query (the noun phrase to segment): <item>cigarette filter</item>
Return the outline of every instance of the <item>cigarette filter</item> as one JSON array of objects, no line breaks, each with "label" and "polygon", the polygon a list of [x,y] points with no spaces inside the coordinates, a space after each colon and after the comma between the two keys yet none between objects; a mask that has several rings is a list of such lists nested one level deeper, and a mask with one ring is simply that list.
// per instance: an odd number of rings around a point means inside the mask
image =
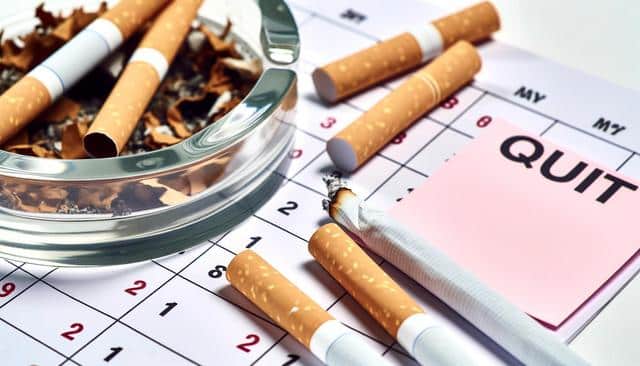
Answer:
[{"label": "cigarette filter", "polygon": [[166,0],[143,1],[139,0],[121,0],[118,4],[90,24],[86,28],[26,75],[0,96],[0,144],[3,144],[29,123],[40,113],[50,106],[56,99],[116,48],[165,4]]},{"label": "cigarette filter", "polygon": [[587,363],[551,333],[496,292],[489,288],[427,241],[413,233],[384,212],[369,207],[346,186],[345,182],[339,179],[327,178],[330,201],[325,202],[328,207],[330,215],[336,222],[362,239],[368,248],[388,261],[435,295],[519,360],[527,365],[587,365]]},{"label": "cigarette filter", "polygon": [[412,69],[439,54],[457,41],[462,40],[472,42],[488,38],[494,32],[500,28],[500,21],[495,7],[489,2],[485,1],[445,17],[436,20],[429,24],[401,34],[314,70],[312,77],[319,96],[327,102],[333,103],[365,89],[379,82]]},{"label": "cigarette filter", "polygon": [[459,88],[470,81],[479,70],[481,65],[480,57],[474,47],[466,41],[459,41],[449,49],[426,66],[418,71],[396,89],[392,91],[374,106],[328,141],[327,150],[333,162],[339,169],[350,172],[356,169],[360,166],[397,135],[408,127],[416,120]]},{"label": "cigarette filter", "polygon": [[173,60],[190,29],[192,23],[203,0],[175,0],[167,6],[157,18],[142,40],[106,101],[83,139],[84,147],[88,154],[94,157],[110,157],[117,156],[125,145],[166,73],[169,65]]},{"label": "cigarette filter", "polygon": [[421,365],[470,365],[474,363],[447,327],[427,313],[405,292],[342,230],[335,224],[331,223],[323,226],[316,231],[309,241],[309,251],[314,257],[385,330],[397,340]]},{"label": "cigarette filter", "polygon": [[346,327],[337,321],[309,297],[296,287],[279,272],[252,250],[245,250],[237,255],[228,266],[227,275],[229,282],[280,326],[288,332],[322,361],[329,365],[352,366],[385,365],[389,364],[383,358]]}]

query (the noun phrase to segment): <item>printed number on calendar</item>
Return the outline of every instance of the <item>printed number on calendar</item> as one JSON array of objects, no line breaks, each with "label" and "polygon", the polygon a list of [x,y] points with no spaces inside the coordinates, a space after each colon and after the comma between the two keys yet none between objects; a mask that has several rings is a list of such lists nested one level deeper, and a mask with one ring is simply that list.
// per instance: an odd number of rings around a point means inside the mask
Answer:
[{"label": "printed number on calendar", "polygon": [[217,265],[214,269],[210,270],[208,273],[209,276],[213,278],[220,278],[222,275],[224,271],[225,273],[227,269],[226,266],[221,265]]},{"label": "printed number on calendar", "polygon": [[297,362],[300,358],[300,356],[295,354],[289,354],[287,355],[288,359],[285,363],[282,364],[282,366],[288,366],[292,365]]},{"label": "printed number on calendar", "polygon": [[294,201],[288,201],[285,206],[279,208],[278,211],[283,214],[287,216],[289,216],[291,211],[292,211],[298,208],[298,203]]},{"label": "printed number on calendar", "polygon": [[111,352],[103,359],[105,362],[109,362],[121,352],[123,351],[123,347],[114,347],[110,348],[110,350]]},{"label": "printed number on calendar", "polygon": [[70,330],[61,333],[61,336],[69,340],[74,340],[76,335],[83,331],[84,327],[81,323],[74,323],[70,325]]},{"label": "printed number on calendar", "polygon": [[137,296],[139,290],[146,288],[146,282],[142,280],[137,280],[132,284],[135,285],[124,290],[127,293],[133,296]]},{"label": "printed number on calendar", "polygon": [[0,294],[0,298],[9,296],[12,292],[13,293],[16,287],[14,283],[10,282],[6,282],[8,283],[3,284],[1,288]]},{"label": "printed number on calendar", "polygon": [[235,347],[245,352],[251,352],[251,348],[250,347],[255,345],[259,343],[260,339],[259,335],[254,334],[250,334],[245,337],[245,339],[249,341],[247,342],[236,345],[238,346]]}]

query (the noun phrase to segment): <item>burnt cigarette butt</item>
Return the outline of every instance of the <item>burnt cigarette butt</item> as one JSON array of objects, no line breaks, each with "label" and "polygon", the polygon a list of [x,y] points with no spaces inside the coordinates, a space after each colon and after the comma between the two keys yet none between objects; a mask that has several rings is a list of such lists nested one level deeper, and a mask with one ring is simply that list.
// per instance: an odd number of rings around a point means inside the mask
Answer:
[{"label": "burnt cigarette butt", "polygon": [[139,0],[122,0],[116,5],[90,24],[6,91],[0,97],[0,145],[4,143],[26,126],[83,76],[92,69],[134,32],[139,27],[165,4],[166,0],[143,1]]},{"label": "burnt cigarette butt", "polygon": [[309,251],[313,256],[331,276],[335,278],[342,287],[391,335],[396,338],[400,325],[412,315],[424,312],[416,302],[410,297],[343,231],[334,222],[323,226],[314,233],[309,241]]},{"label": "burnt cigarette butt", "polygon": [[327,151],[335,165],[340,169],[349,172],[354,171],[384,146],[399,133],[407,128],[415,121],[462,86],[469,82],[480,69],[481,65],[481,59],[474,47],[466,41],[459,41],[429,64],[416,72],[400,86],[388,94],[374,106],[328,141],[327,146]]},{"label": "burnt cigarette butt", "polygon": [[452,366],[473,364],[472,360],[448,327],[443,324],[431,314],[428,314],[336,224],[331,223],[323,226],[314,233],[309,242],[309,251],[325,270],[331,274],[364,309],[422,365],[432,365]]},{"label": "burnt cigarette butt", "polygon": [[498,14],[494,6],[489,2],[482,2],[470,7],[410,31],[403,33],[314,70],[312,77],[318,94],[322,99],[330,103],[334,103],[382,81],[412,69],[426,61],[436,56],[459,40],[464,40],[472,42],[488,38],[494,32],[500,28],[500,22]]},{"label": "burnt cigarette butt", "polygon": [[145,35],[97,116],[83,140],[84,149],[91,156],[100,158],[117,156],[128,141],[145,109],[151,99],[189,31],[193,20],[203,0],[175,0],[161,12]]},{"label": "burnt cigarette butt", "polygon": [[288,332],[322,361],[330,365],[351,365],[355,366],[376,365],[388,365],[385,360],[358,337],[337,321],[328,313],[256,253],[250,250],[245,250],[237,255],[229,264],[226,276],[231,285],[238,290],[280,326]]},{"label": "burnt cigarette butt", "polygon": [[112,92],[94,120],[88,132],[83,139],[84,149],[90,156],[100,158],[117,156],[128,140],[139,119],[160,82],[159,76],[154,68],[147,63],[139,62],[129,63],[122,73]]}]

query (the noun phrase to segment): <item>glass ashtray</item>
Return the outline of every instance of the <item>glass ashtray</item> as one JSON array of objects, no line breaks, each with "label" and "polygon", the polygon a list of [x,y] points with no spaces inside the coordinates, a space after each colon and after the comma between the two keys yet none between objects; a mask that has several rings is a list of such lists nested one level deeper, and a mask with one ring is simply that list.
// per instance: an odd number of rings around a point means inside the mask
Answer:
[{"label": "glass ashtray", "polygon": [[[207,0],[200,9],[198,21],[215,31],[221,30],[229,20],[234,24],[230,35],[240,50],[260,59],[265,69],[247,96],[222,118],[199,132],[177,144],[150,152],[104,159],[62,160],[39,158],[0,151],[0,257],[32,263],[63,266],[113,265],[141,261],[181,251],[226,231],[250,215],[275,192],[282,180],[274,171],[286,165],[286,157],[292,146],[295,128],[293,121],[297,97],[295,68],[300,47],[297,27],[289,9],[283,0]],[[14,37],[34,29],[33,10],[0,20],[5,37]],[[99,1],[45,1],[45,9],[66,12],[79,5],[98,7]],[[48,208],[38,209],[37,203],[60,198],[77,208],[61,213]],[[90,210],[91,203],[118,194],[108,209]],[[28,209],[15,203],[18,194],[34,203]]]}]

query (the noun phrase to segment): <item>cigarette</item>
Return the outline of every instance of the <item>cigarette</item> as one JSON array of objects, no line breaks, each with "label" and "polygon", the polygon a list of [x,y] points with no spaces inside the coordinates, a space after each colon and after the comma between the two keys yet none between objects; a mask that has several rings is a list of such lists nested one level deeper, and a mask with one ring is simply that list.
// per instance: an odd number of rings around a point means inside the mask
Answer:
[{"label": "cigarette", "polygon": [[314,233],[309,242],[309,251],[313,256],[349,293],[362,307],[422,365],[473,365],[473,361],[449,329],[432,315],[428,314],[405,292],[343,231],[334,222],[323,226]]},{"label": "cigarette", "polygon": [[82,31],[31,71],[0,96],[0,144],[3,144],[33,120],[67,90],[128,38],[165,4],[166,0],[143,1],[137,0],[121,0],[118,4],[90,24]]},{"label": "cigarette", "polygon": [[131,57],[114,88],[94,120],[89,130],[83,139],[84,148],[90,156],[100,158],[117,156],[128,141],[145,109],[161,82],[190,29],[192,23],[203,0],[175,0],[161,12],[145,35],[138,47]]},{"label": "cigarette", "polygon": [[411,124],[462,86],[470,81],[480,69],[481,63],[480,57],[474,47],[466,41],[459,41],[429,64],[415,73],[399,87],[391,92],[369,110],[330,139],[327,143],[327,152],[336,166],[346,172],[352,172],[365,162],[399,133],[408,128]]},{"label": "cigarette", "polygon": [[312,76],[317,92],[321,98],[330,103],[334,103],[382,81],[412,69],[433,58],[461,39],[472,42],[488,38],[501,27],[498,14],[494,6],[489,2],[485,1],[445,17],[436,20],[429,24],[401,34],[319,68],[315,69]]},{"label": "cigarette", "polygon": [[367,206],[362,200],[349,189],[345,181],[329,177],[326,180],[330,199],[324,202],[332,218],[345,229],[360,237],[368,248],[395,266],[439,298],[507,351],[526,365],[584,365],[588,364],[553,334],[500,295],[488,287],[426,240],[406,228],[384,212]]},{"label": "cigarette", "polygon": [[387,361],[345,326],[336,320],[316,303],[256,253],[250,250],[245,250],[237,255],[229,264],[226,276],[231,285],[237,289],[281,327],[288,332],[323,362],[328,365],[355,365],[359,366],[378,365],[388,365]]}]

